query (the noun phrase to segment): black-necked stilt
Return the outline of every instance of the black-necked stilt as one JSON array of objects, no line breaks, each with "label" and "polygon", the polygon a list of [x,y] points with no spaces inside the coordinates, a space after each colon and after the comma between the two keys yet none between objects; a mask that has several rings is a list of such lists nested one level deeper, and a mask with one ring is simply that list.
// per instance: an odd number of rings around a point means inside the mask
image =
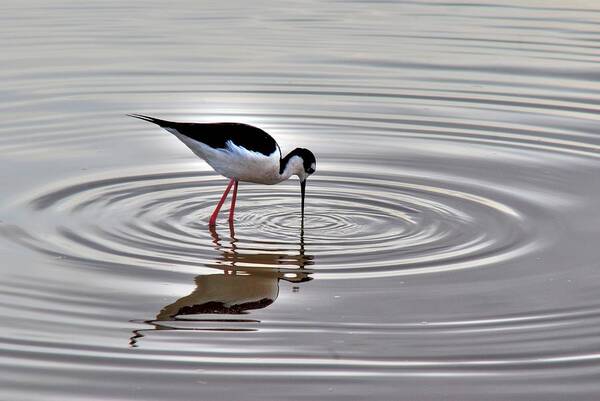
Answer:
[{"label": "black-necked stilt", "polygon": [[295,175],[299,176],[301,187],[301,214],[303,220],[304,212],[304,202],[306,181],[307,177],[315,172],[316,166],[316,160],[312,152],[303,148],[296,148],[283,158],[278,143],[266,132],[256,127],[240,123],[191,123],[173,122],[137,114],[128,115],[156,124],[173,134],[198,156],[203,159],[218,173],[230,179],[230,181],[210,218],[209,225],[214,226],[220,209],[224,202],[232,186],[234,187],[229,216],[229,223],[233,221],[234,212],[237,194],[238,182],[243,181],[270,185],[279,183]]}]

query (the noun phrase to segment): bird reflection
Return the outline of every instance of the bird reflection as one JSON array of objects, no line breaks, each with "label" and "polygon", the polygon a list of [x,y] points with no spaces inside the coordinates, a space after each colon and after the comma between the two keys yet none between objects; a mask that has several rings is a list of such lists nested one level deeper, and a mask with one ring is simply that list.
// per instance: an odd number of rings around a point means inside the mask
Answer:
[{"label": "bird reflection", "polygon": [[[251,310],[264,308],[270,305],[277,299],[279,292],[279,282],[283,280],[293,283],[301,283],[311,280],[311,271],[305,268],[314,264],[314,256],[305,254],[303,230],[301,232],[298,252],[288,253],[276,251],[241,248],[231,224],[230,227],[230,237],[225,245],[213,226],[210,230],[214,246],[218,253],[214,261],[204,266],[223,271],[213,274],[198,275],[195,279],[196,288],[189,294],[162,308],[154,320],[144,322],[154,326],[154,330],[208,330],[206,329],[179,327],[181,322],[220,322],[214,318],[206,320],[180,319],[184,315],[214,314],[242,315]],[[129,345],[135,346],[146,330],[135,330]],[[220,320],[229,323],[258,322],[252,319]],[[221,328],[212,330],[229,330]],[[234,330],[238,331],[245,329],[239,328]]]}]

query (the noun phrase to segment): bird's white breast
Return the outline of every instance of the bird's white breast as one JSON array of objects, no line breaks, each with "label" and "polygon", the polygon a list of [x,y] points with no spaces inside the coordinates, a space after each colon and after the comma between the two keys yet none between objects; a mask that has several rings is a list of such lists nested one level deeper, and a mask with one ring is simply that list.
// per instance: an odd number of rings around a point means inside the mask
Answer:
[{"label": "bird's white breast", "polygon": [[279,150],[275,150],[272,154],[267,156],[261,153],[247,150],[246,148],[238,146],[230,141],[226,142],[226,148],[220,148],[216,149],[181,134],[177,131],[173,129],[167,129],[179,139],[198,156],[203,159],[218,173],[228,178],[233,178],[242,181],[264,184],[275,184],[282,181],[279,171],[280,165],[280,154]]}]

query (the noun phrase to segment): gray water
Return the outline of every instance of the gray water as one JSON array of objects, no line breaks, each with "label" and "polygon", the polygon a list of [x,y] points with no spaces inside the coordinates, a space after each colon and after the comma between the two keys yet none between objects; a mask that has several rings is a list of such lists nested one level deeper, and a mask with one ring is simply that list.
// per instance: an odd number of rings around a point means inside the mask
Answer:
[{"label": "gray water", "polygon": [[[0,70],[0,319],[0,400],[44,400],[595,400],[600,398],[600,213],[598,207],[600,191],[600,5],[593,1],[411,2],[339,1],[224,2],[8,1],[0,5],[2,60]],[[273,187],[241,183],[233,233],[226,223],[226,206],[215,231],[207,228],[208,217],[227,183],[172,136],[153,125],[126,117],[125,113],[141,113],[179,121],[236,121],[257,125],[275,136],[284,151],[306,146],[317,155],[317,172],[308,182],[304,232],[300,227],[299,186],[295,179]]]}]

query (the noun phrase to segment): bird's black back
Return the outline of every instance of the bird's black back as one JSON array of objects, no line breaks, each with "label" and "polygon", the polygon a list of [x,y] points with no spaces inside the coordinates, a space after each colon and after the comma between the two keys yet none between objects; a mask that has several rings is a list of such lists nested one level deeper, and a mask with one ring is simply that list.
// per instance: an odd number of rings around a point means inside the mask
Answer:
[{"label": "bird's black back", "polygon": [[205,144],[213,148],[225,148],[228,141],[232,142],[236,145],[251,151],[258,152],[267,156],[279,149],[275,140],[266,132],[256,127],[241,123],[232,123],[228,122],[218,123],[194,123],[174,122],[136,114],[130,116],[148,121],[156,124],[164,128],[168,128],[176,130],[180,134]]}]

